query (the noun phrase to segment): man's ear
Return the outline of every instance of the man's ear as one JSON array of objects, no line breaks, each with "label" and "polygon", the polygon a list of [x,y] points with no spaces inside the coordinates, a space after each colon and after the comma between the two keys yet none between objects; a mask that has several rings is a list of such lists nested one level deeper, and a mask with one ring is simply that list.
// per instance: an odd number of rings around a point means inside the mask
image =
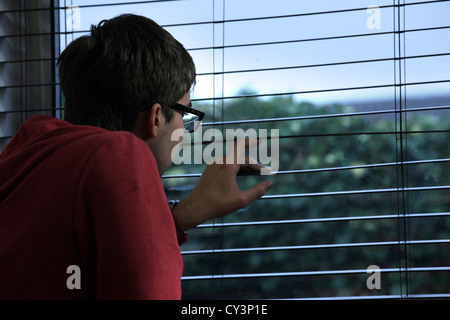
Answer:
[{"label": "man's ear", "polygon": [[155,138],[158,134],[161,128],[163,120],[162,117],[163,117],[162,108],[160,104],[156,103],[152,105],[152,106],[149,110],[146,119],[145,125],[148,132],[150,136],[150,138]]}]

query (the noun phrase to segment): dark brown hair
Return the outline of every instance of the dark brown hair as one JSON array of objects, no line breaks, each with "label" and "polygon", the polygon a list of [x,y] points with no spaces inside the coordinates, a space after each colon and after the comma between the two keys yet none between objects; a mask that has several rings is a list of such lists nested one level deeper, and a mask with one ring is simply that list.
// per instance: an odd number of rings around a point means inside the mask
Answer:
[{"label": "dark brown hair", "polygon": [[140,112],[151,107],[155,103],[160,103],[167,120],[171,120],[173,112],[170,107],[182,98],[190,89],[195,82],[195,68],[192,58],[183,46],[168,32],[152,20],[141,16],[127,14],[108,20],[101,21],[98,26],[92,26],[90,35],[81,37],[71,42],[61,55],[58,61],[59,74],[61,86],[65,99],[65,120],[75,124],[99,126],[109,130],[122,130],[131,131]]}]

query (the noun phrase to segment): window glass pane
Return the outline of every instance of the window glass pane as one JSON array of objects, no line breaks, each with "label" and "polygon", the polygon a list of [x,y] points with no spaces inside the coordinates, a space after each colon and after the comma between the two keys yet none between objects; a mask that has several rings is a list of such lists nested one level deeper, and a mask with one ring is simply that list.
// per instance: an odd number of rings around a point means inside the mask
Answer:
[{"label": "window glass pane", "polygon": [[225,45],[238,45],[260,43],[279,41],[286,41],[306,39],[316,39],[343,36],[389,32],[393,26],[391,9],[387,8],[380,8],[380,14],[383,18],[383,23],[380,23],[380,29],[372,30],[367,28],[367,19],[369,16],[365,9],[356,11],[329,13],[330,14],[306,15],[268,19],[231,22],[225,25]]},{"label": "window glass pane", "polygon": [[[299,14],[308,14],[324,12],[361,9],[362,10],[357,10],[363,12],[370,6],[374,4],[369,1],[354,0],[338,1],[308,1],[286,0],[283,1],[283,5],[280,5],[280,2],[275,0],[266,0],[262,6],[260,0],[246,0],[245,2],[238,0],[226,0],[226,15],[227,19],[235,19],[256,18],[272,16]],[[379,7],[388,6],[392,6],[392,1],[388,0],[375,1]]]},{"label": "window glass pane", "polygon": [[449,27],[448,14],[450,7],[450,3],[447,1],[430,1],[430,3],[424,3],[413,5],[409,5],[405,6],[405,30],[414,29],[428,28],[441,27]]}]

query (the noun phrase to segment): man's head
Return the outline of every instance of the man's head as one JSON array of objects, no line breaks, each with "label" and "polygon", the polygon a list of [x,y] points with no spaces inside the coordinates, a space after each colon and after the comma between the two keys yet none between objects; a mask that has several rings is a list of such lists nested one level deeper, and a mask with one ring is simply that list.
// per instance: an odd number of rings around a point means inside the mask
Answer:
[{"label": "man's head", "polygon": [[[152,147],[156,140],[151,132],[155,123],[149,124],[149,118],[157,114],[161,126],[171,122],[174,117],[181,119],[181,115],[170,108],[178,102],[189,103],[190,99],[187,95],[195,81],[195,68],[192,58],[182,45],[165,30],[153,21],[145,17],[127,14],[108,20],[101,21],[98,26],[92,26],[90,35],[81,37],[71,42],[61,55],[58,62],[60,81],[65,100],[65,120],[75,124],[98,126],[110,130],[123,130],[133,132],[147,142],[152,141],[148,144],[155,153]],[[177,126],[181,123],[177,121],[171,126]]]}]

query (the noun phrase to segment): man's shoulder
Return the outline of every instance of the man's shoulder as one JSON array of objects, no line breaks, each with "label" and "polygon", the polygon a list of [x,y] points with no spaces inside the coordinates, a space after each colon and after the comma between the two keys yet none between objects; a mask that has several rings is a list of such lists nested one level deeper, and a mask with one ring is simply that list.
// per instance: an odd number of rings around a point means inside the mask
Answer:
[{"label": "man's shoulder", "polygon": [[67,126],[62,126],[56,129],[51,133],[60,146],[59,151],[73,158],[85,159],[89,159],[93,160],[98,158],[115,159],[126,157],[146,157],[153,158],[153,155],[144,141],[132,133],[127,131],[110,131],[100,127],[81,125],[71,125]]},{"label": "man's shoulder", "polygon": [[149,150],[145,142],[132,133],[127,131],[109,131],[104,129],[98,128],[100,130],[92,132],[93,134],[86,136],[86,140],[89,144],[94,142],[99,148],[103,146],[110,150],[118,150],[123,151],[124,148],[135,148],[139,151],[145,151],[146,154]]},{"label": "man's shoulder", "polygon": [[79,125],[73,125],[65,130],[67,135],[67,140],[70,141],[73,137],[73,142],[89,146],[96,148],[100,147],[104,144],[108,144],[110,149],[119,149],[125,145],[139,145],[140,147],[147,146],[142,140],[132,133],[127,131],[110,131],[103,128],[93,126]]},{"label": "man's shoulder", "polygon": [[[156,166],[156,161],[150,149],[144,141],[132,133],[127,131],[110,131],[100,128],[96,128],[84,137],[80,137],[75,143],[81,149],[86,151],[91,159],[103,159],[106,161],[110,161],[119,163],[123,161],[131,163],[138,161],[139,162],[150,162]],[[80,131],[87,128],[79,128]]]}]

